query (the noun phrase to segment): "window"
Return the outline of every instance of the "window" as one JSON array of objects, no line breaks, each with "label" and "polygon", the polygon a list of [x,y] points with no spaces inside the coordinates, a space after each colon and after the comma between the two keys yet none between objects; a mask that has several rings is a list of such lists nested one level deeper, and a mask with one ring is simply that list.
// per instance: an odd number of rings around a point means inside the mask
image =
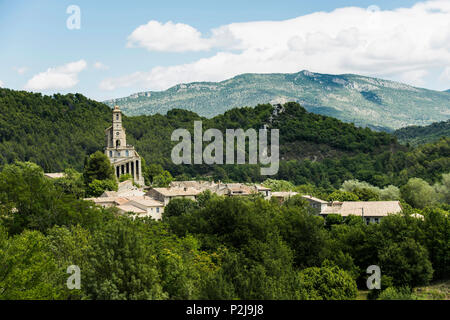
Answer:
[{"label": "window", "polygon": [[117,156],[120,157],[120,152],[119,153],[118,151]]},{"label": "window", "polygon": [[126,155],[127,158],[129,155],[129,151],[127,149],[125,153]]},{"label": "window", "polygon": [[379,222],[379,218],[376,218],[374,219],[377,224]]},{"label": "window", "polygon": [[112,151],[109,151],[109,156],[112,157]]},{"label": "window", "polygon": [[159,207],[157,207],[156,210],[157,213],[159,213]]},{"label": "window", "polygon": [[116,114],[116,120],[119,120],[119,114]]}]

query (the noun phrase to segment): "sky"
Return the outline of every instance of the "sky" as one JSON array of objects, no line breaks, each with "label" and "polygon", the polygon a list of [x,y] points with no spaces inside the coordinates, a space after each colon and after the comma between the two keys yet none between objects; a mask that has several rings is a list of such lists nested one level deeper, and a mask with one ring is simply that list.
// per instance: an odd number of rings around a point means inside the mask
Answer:
[{"label": "sky", "polygon": [[402,0],[384,1],[320,0],[310,1],[288,0],[167,1],[41,0],[0,0],[0,87],[38,92],[45,94],[78,92],[98,101],[125,96],[138,92],[164,90],[179,83],[198,81],[221,81],[243,73],[291,73],[307,70],[314,72],[334,74],[352,73],[388,79],[434,90],[450,89],[450,0],[416,1]]}]

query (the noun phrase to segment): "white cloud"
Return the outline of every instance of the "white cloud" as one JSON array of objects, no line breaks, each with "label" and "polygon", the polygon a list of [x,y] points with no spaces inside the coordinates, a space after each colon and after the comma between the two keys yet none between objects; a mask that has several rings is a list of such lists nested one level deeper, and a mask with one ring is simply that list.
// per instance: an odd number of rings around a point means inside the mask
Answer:
[{"label": "white cloud", "polygon": [[170,21],[164,24],[154,20],[150,20],[147,24],[140,26],[129,35],[128,40],[127,47],[142,47],[146,48],[150,51],[169,51],[173,52],[190,51],[199,51],[206,50],[210,48],[209,40],[201,38],[201,33],[194,28],[186,24],[178,23],[175,24]]},{"label": "white cloud", "polygon": [[93,66],[94,66],[95,69],[100,70],[108,70],[109,68],[110,67],[106,65],[101,62],[95,62]]},{"label": "white cloud", "polygon": [[0,87],[4,87],[4,82],[0,80]]},{"label": "white cloud", "polygon": [[64,89],[71,88],[75,86],[78,82],[78,73],[85,69],[87,65],[86,60],[78,60],[80,61],[71,62],[64,65],[52,68],[47,69],[47,71],[39,73],[35,75],[30,79],[29,79],[24,88],[28,90],[35,90]]},{"label": "white cloud", "polygon": [[104,79],[99,86],[104,90],[113,90],[118,87],[137,86],[147,89],[160,90],[182,82],[201,81],[220,81],[242,73],[296,72],[305,69],[325,73],[355,73],[401,80],[417,85],[424,85],[423,78],[434,68],[444,68],[450,64],[450,1],[428,1],[417,4],[410,8],[401,8],[393,10],[382,10],[373,7],[365,8],[352,7],[340,8],[330,12],[318,12],[283,21],[261,21],[242,23],[234,23],[211,30],[209,38],[202,37],[199,31],[185,24],[150,22],[137,28],[128,38],[128,46],[139,46],[151,51],[193,51],[218,49],[213,55],[187,64],[162,67],[156,67],[148,71],[141,71],[115,78]]}]

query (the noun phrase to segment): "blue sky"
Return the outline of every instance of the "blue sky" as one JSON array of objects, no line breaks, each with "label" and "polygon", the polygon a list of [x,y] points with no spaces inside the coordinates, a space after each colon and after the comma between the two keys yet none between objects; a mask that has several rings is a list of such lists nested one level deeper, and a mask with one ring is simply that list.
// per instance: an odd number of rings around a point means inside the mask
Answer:
[{"label": "blue sky", "polygon": [[[165,89],[177,83],[195,81],[220,81],[244,72],[297,72],[304,69],[326,73],[356,73],[401,81],[414,85],[439,90],[450,89],[450,1],[429,1],[421,3],[406,0],[388,1],[233,1],[64,1],[60,0],[22,1],[0,1],[0,87],[48,93],[79,92],[97,100],[125,96],[140,91]],[[81,24],[79,30],[69,30],[66,25],[69,15],[66,10],[69,5],[77,5],[81,11]]]}]

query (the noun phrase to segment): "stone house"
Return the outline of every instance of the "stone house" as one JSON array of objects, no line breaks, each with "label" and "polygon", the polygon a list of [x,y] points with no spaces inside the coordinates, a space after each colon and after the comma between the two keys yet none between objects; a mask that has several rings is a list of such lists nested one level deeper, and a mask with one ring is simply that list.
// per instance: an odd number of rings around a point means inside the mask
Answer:
[{"label": "stone house", "polygon": [[146,196],[150,197],[156,200],[162,202],[166,206],[172,199],[179,198],[185,198],[193,200],[196,200],[201,191],[193,188],[189,188],[185,187],[186,188],[152,188],[147,191]]},{"label": "stone house", "polygon": [[403,210],[399,201],[345,201],[343,202],[333,202],[326,206],[320,213],[321,215],[325,217],[330,214],[339,214],[344,217],[351,215],[358,216],[362,217],[366,223],[379,223],[381,219],[391,214],[395,214],[399,213]]}]

